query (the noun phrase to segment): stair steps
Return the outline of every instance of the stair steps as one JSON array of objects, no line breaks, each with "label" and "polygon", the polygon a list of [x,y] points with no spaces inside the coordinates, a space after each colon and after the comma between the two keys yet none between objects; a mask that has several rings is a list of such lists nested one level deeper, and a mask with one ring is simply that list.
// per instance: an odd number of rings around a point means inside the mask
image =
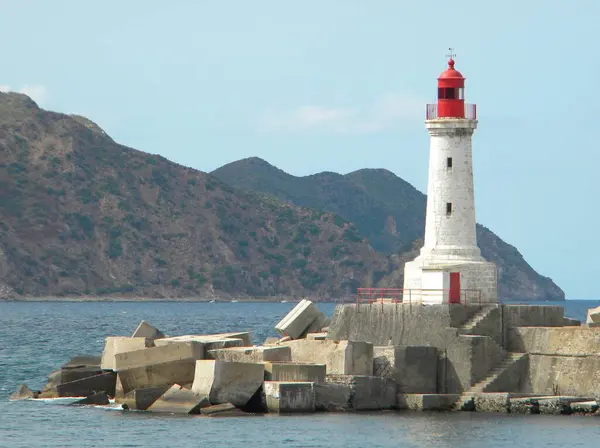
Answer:
[{"label": "stair steps", "polygon": [[487,318],[488,316],[496,307],[492,306],[487,306],[478,312],[468,321],[459,329],[460,333],[465,334],[471,334],[483,320]]},{"label": "stair steps", "polygon": [[468,405],[476,394],[488,392],[487,390],[500,376],[506,369],[521,359],[527,354],[523,353],[508,353],[507,357],[499,364],[491,370],[485,378],[472,386],[468,390],[463,392],[460,397],[455,403],[452,410],[467,410]]}]

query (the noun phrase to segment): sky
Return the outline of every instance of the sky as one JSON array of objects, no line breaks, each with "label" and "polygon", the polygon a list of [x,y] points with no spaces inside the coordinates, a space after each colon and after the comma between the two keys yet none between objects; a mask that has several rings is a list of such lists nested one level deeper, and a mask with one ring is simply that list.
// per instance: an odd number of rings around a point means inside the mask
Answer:
[{"label": "sky", "polygon": [[81,114],[95,121],[118,142],[206,172],[245,157],[257,156],[296,176],[325,171],[345,173],[364,168],[386,168],[426,192],[429,137],[423,123],[426,104],[435,102],[436,79],[444,69],[449,46],[455,48],[457,69],[466,77],[466,102],[477,104],[479,124],[473,142],[477,220],[517,248],[537,271],[552,278],[572,298],[600,298],[599,232],[600,214],[598,167],[600,161],[596,123],[600,118],[595,77],[600,74],[596,29],[600,2],[579,0],[478,1],[322,0],[105,0],[96,3],[77,0],[0,0],[0,90],[20,91],[31,96],[41,107],[59,112]]}]

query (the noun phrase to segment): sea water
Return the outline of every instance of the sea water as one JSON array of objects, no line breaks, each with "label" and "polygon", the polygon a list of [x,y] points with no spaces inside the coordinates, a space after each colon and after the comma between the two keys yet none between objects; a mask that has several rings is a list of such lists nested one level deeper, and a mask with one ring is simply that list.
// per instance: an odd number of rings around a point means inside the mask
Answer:
[{"label": "sea water", "polygon": [[[212,447],[369,447],[600,447],[600,417],[484,414],[464,412],[456,413],[431,413],[391,412],[336,414],[322,413],[298,416],[264,416],[213,418],[165,415],[121,410],[117,406],[76,408],[67,406],[70,400],[39,400],[9,401],[8,397],[21,382],[39,390],[45,383],[47,375],[77,354],[101,354],[105,336],[131,334],[141,319],[145,319],[166,333],[173,335],[253,330],[254,343],[259,344],[268,336],[275,335],[273,327],[295,304],[291,303],[240,302],[232,303],[174,302],[0,302],[0,447]],[[600,301],[568,301],[557,303],[565,306],[565,315],[584,320],[587,309],[600,305]],[[323,303],[318,307],[330,316],[333,311],[334,304]]]}]

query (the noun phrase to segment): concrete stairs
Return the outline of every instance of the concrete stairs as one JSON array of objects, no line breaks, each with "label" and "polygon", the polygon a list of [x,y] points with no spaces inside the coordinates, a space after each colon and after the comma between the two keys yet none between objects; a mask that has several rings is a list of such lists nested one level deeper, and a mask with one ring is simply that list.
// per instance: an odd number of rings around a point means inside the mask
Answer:
[{"label": "concrete stairs", "polygon": [[474,315],[459,329],[459,333],[464,334],[478,334],[477,330],[479,326],[483,324],[490,315],[498,306],[484,306],[481,310]]},{"label": "concrete stairs", "polygon": [[496,384],[504,372],[528,355],[524,353],[519,353],[509,352],[503,361],[491,370],[485,378],[472,386],[467,390],[462,393],[460,397],[455,403],[452,410],[473,410],[469,408],[473,406],[473,399],[476,394],[491,392],[500,392],[497,388]]}]

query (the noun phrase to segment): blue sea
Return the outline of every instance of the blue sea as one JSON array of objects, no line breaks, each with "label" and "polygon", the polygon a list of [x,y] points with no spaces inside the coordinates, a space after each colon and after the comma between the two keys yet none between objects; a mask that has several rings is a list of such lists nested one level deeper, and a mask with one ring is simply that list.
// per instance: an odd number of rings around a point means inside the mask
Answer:
[{"label": "blue sea", "polygon": [[[471,413],[423,413],[401,412],[340,414],[317,414],[298,416],[266,416],[211,418],[192,416],[170,416],[120,410],[116,407],[96,408],[75,408],[67,406],[68,400],[28,401],[8,401],[9,394],[23,381],[33,389],[42,388],[48,374],[77,354],[101,354],[105,336],[131,334],[142,318],[171,335],[253,330],[254,344],[259,344],[268,336],[275,336],[273,326],[293,307],[293,303],[238,302],[234,303],[178,302],[45,302],[0,302],[0,447],[200,447],[248,447],[259,446],[278,447],[479,447],[594,447],[600,444],[600,418],[595,417],[485,414]],[[600,305],[600,300],[572,301],[557,303],[565,306],[567,316],[584,320],[587,309]],[[318,306],[329,315],[333,312],[334,304],[323,303]]]}]

